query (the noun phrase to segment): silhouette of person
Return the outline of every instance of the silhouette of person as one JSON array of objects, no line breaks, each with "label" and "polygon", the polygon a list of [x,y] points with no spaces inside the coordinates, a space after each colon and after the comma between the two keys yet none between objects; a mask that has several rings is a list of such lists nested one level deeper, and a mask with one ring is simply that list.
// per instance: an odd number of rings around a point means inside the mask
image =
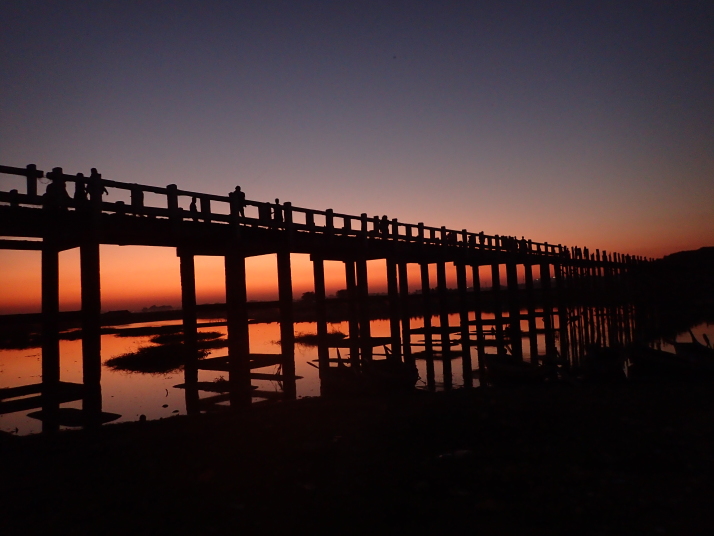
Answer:
[{"label": "silhouette of person", "polygon": [[75,187],[73,199],[74,199],[76,209],[81,207],[81,206],[85,205],[88,199],[88,195],[84,181],[84,177],[82,173],[77,173],[77,179],[75,183]]},{"label": "silhouette of person", "polygon": [[387,216],[383,215],[381,219],[381,223],[380,227],[381,233],[384,238],[388,238],[389,236],[389,221]]},{"label": "silhouette of person", "polygon": [[281,205],[278,198],[276,198],[275,201],[275,206],[273,210],[274,221],[277,223],[282,223],[283,221],[283,214]]},{"label": "silhouette of person", "polygon": [[469,234],[468,245],[471,247],[476,247],[476,235],[472,234]]},{"label": "silhouette of person", "polygon": [[238,216],[245,218],[245,212],[244,212],[246,204],[246,200],[245,193],[242,191],[240,186],[236,186],[233,193],[235,205],[237,212]]},{"label": "silhouette of person", "polygon": [[88,186],[87,191],[90,197],[98,196],[101,200],[101,196],[108,193],[107,189],[104,186],[101,181],[101,174],[99,174],[96,168],[91,168],[90,179]]},{"label": "silhouette of person", "polygon": [[51,172],[47,174],[51,181],[47,187],[43,198],[45,207],[57,210],[61,210],[66,209],[70,198],[66,188],[66,183],[61,176],[61,172],[56,168]]},{"label": "silhouette of person", "polygon": [[478,235],[479,239],[479,243],[482,245],[484,245],[485,241],[485,234],[482,230]]},{"label": "silhouette of person", "polygon": [[189,207],[189,211],[193,220],[197,222],[199,219],[198,215],[197,202],[197,197],[193,196]]}]

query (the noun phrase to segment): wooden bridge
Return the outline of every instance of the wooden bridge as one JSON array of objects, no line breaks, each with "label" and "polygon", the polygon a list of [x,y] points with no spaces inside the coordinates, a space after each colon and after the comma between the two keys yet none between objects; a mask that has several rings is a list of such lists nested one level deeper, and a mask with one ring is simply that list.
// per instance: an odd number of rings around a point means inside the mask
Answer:
[{"label": "wooden bridge", "polygon": [[[101,304],[99,244],[134,245],[176,248],[180,263],[185,344],[191,356],[198,356],[194,256],[201,255],[222,256],[225,261],[228,356],[212,359],[190,359],[186,369],[187,408],[200,408],[198,369],[221,370],[229,372],[230,393],[214,395],[237,405],[249,404],[254,395],[250,379],[264,374],[255,370],[280,363],[285,397],[295,397],[295,377],[291,253],[309,254],[313,264],[318,338],[325,341],[327,330],[324,260],[344,262],[349,303],[349,337],[343,346],[349,349],[349,365],[357,370],[374,361],[373,347],[389,344],[386,360],[396,366],[413,367],[412,334],[407,264],[420,265],[427,375],[433,380],[433,358],[435,345],[441,348],[445,388],[451,388],[451,333],[460,334],[461,372],[466,386],[473,385],[473,348],[482,379],[488,356],[479,267],[491,266],[494,321],[490,322],[498,352],[504,353],[507,340],[513,358],[522,359],[525,338],[534,365],[547,356],[576,359],[587,341],[617,341],[631,336],[630,314],[624,306],[613,316],[613,325],[628,326],[624,331],[610,329],[594,315],[577,326],[568,322],[567,301],[576,293],[598,294],[609,288],[613,295],[626,296],[629,271],[647,259],[516,238],[401,222],[364,214],[356,216],[321,210],[246,200],[240,190],[224,196],[181,190],[175,184],[162,188],[104,179],[94,168],[88,176],[65,174],[60,167],[46,173],[29,164],[25,169],[0,165],[0,173],[25,178],[25,187],[0,192],[0,249],[39,250],[42,256],[42,384],[0,391],[0,412],[43,406],[49,395],[77,399],[78,386],[59,381],[59,251],[80,248],[83,385],[81,391],[87,407],[101,408],[100,312]],[[245,258],[264,254],[277,254],[282,353],[274,355],[252,354],[249,345]],[[386,340],[371,337],[367,260],[386,259],[391,334]],[[318,346],[320,377],[327,377],[334,366],[327,343]],[[455,264],[458,292],[449,292],[446,281],[446,263]],[[431,264],[436,266],[437,284],[435,300],[428,280]],[[461,326],[449,326],[448,312],[457,305]],[[538,348],[536,320],[542,322],[546,348]],[[38,180],[44,176],[51,180],[45,192],[38,192]],[[440,314],[439,328],[431,329],[431,314]],[[525,289],[519,289],[518,266],[525,275]],[[539,266],[540,287],[534,283],[533,266]],[[505,291],[501,283],[501,265],[506,271]],[[467,271],[471,272],[472,290],[467,287]],[[67,184],[74,185],[74,196],[67,193]],[[35,393],[36,399],[13,399]]]}]

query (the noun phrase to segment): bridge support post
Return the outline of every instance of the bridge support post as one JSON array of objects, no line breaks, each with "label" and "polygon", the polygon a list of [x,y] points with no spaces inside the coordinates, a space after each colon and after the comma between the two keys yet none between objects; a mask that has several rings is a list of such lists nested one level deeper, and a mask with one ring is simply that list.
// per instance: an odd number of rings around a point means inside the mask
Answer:
[{"label": "bridge support post", "polygon": [[485,341],[483,327],[480,276],[480,266],[475,263],[472,267],[473,293],[473,303],[475,314],[476,336],[476,343],[478,357],[479,383],[481,386],[485,386]]},{"label": "bridge support post", "polygon": [[186,364],[184,368],[185,384],[186,384],[185,395],[187,413],[192,414],[197,412],[199,403],[197,386],[198,376],[198,349],[197,326],[197,311],[195,281],[195,264],[194,255],[178,251],[180,267],[180,273],[182,297],[182,316],[184,345],[186,354]]},{"label": "bridge support post", "polygon": [[426,363],[426,374],[427,388],[430,392],[435,390],[435,376],[433,347],[432,324],[432,314],[431,293],[429,275],[429,263],[420,263],[423,311],[424,331],[424,342],[425,340],[424,352]]},{"label": "bridge support post", "polygon": [[370,320],[368,279],[367,264],[366,258],[361,258],[356,262],[357,290],[359,299],[360,323],[359,331],[360,335],[361,355],[364,362],[372,360],[373,347],[372,346]]},{"label": "bridge support post", "polygon": [[289,250],[282,250],[277,253],[278,282],[280,313],[280,324],[282,363],[282,372],[284,377],[283,386],[285,398],[289,400],[296,398],[295,360],[294,337],[293,293],[291,271],[291,259]]},{"label": "bridge support post", "polygon": [[539,356],[536,318],[533,275],[532,264],[526,260],[524,267],[525,277],[526,299],[528,323],[528,332],[529,342],[530,360],[533,365],[538,365],[539,361]]},{"label": "bridge support post", "polygon": [[85,242],[80,246],[81,296],[82,346],[83,380],[86,395],[83,402],[83,410],[87,424],[93,424],[97,420],[102,411],[101,388],[101,297],[100,274],[100,247],[98,241]]},{"label": "bridge support post", "polygon": [[461,333],[462,363],[463,382],[465,387],[473,387],[473,380],[471,356],[471,344],[469,318],[467,286],[466,277],[466,266],[462,262],[456,263],[457,282],[459,297],[459,309]]},{"label": "bridge support post", "polygon": [[566,302],[564,274],[565,266],[559,262],[554,265],[554,271],[556,287],[556,294],[558,314],[558,319],[559,329],[558,327],[560,346],[560,354],[565,363],[569,363],[569,347],[568,324],[568,318]]},{"label": "bridge support post", "polygon": [[228,251],[225,256],[226,298],[228,341],[230,398],[231,406],[248,406],[251,402],[249,336],[246,283],[245,256],[237,246],[233,245]]},{"label": "bridge support post", "polygon": [[522,335],[520,321],[520,311],[517,266],[514,253],[512,251],[506,264],[506,268],[508,295],[509,321],[509,337],[513,357],[519,360],[523,360],[522,343]]},{"label": "bridge support post", "polygon": [[347,291],[348,307],[348,313],[349,317],[348,321],[350,348],[350,363],[353,368],[358,369],[360,365],[359,326],[359,315],[358,296],[356,282],[355,265],[355,261],[345,261],[345,275]]},{"label": "bridge support post", "polygon": [[546,356],[550,359],[554,358],[556,353],[555,332],[553,322],[553,298],[552,294],[550,264],[549,262],[543,262],[540,266],[540,276],[542,296],[543,318],[545,334],[545,344]]},{"label": "bridge support post", "polygon": [[403,359],[406,364],[413,365],[414,361],[411,352],[411,330],[409,289],[407,263],[401,261],[398,265],[400,298],[401,306],[402,347]]},{"label": "bridge support post", "polygon": [[319,370],[321,378],[325,376],[326,371],[329,367],[329,349],[327,345],[327,323],[325,282],[324,271],[324,259],[312,257],[313,269],[315,300],[318,342],[318,360]]},{"label": "bridge support post", "polygon": [[42,248],[41,271],[42,313],[42,400],[43,411],[42,432],[53,432],[59,429],[57,418],[59,406],[57,399],[60,376],[59,319],[59,252],[53,240],[45,238]]},{"label": "bridge support post", "polygon": [[390,334],[392,350],[390,355],[386,356],[388,360],[396,362],[401,362],[400,314],[399,295],[397,277],[397,263],[392,259],[388,257],[386,261],[389,304],[390,328]]},{"label": "bridge support post", "polygon": [[440,320],[440,333],[442,352],[443,381],[445,390],[450,390],[452,386],[451,347],[450,340],[450,330],[448,314],[449,301],[448,292],[446,281],[446,269],[444,260],[437,263],[437,289],[439,298]]},{"label": "bridge support post", "polygon": [[494,325],[496,341],[497,352],[500,356],[506,352],[505,347],[503,324],[503,317],[501,309],[500,265],[497,261],[491,265],[492,286],[492,290],[494,313]]}]

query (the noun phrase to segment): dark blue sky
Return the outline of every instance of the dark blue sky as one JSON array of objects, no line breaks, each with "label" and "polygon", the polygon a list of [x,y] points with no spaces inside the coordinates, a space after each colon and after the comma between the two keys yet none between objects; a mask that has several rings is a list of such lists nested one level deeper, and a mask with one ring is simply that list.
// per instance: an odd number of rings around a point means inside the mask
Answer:
[{"label": "dark blue sky", "polygon": [[251,199],[288,199],[296,205],[352,213],[386,214],[404,220],[650,255],[714,244],[714,3],[708,2],[406,2],[157,2],[36,2],[4,1],[0,6],[0,164],[62,166],[71,174],[97,166],[106,178],[226,193],[239,183]]}]

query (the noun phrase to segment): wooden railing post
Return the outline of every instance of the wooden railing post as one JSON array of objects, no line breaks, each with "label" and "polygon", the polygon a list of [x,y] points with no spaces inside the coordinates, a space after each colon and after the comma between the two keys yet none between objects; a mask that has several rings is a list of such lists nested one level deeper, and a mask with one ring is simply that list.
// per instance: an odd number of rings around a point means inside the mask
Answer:
[{"label": "wooden railing post", "polygon": [[200,210],[203,217],[203,221],[206,223],[211,223],[211,203],[210,199],[206,196],[200,196]]},{"label": "wooden railing post", "polygon": [[37,179],[42,176],[37,171],[36,165],[30,164],[26,166],[27,173],[26,175],[27,195],[31,197],[37,197]]}]

